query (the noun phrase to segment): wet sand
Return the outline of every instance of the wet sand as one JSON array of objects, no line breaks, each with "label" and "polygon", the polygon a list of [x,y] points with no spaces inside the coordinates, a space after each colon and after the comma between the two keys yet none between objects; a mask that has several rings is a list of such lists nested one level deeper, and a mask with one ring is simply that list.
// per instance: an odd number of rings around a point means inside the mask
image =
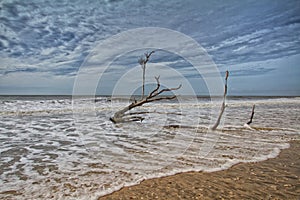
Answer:
[{"label": "wet sand", "polygon": [[226,170],[211,173],[197,172],[182,173],[167,177],[145,180],[138,185],[124,188],[109,195],[104,196],[98,199],[101,200],[132,199],[142,199],[146,200],[159,199],[163,200],[190,199],[279,199],[300,200],[300,141],[290,141],[291,147],[282,151],[278,157],[261,162],[249,163],[244,163],[238,164]]}]

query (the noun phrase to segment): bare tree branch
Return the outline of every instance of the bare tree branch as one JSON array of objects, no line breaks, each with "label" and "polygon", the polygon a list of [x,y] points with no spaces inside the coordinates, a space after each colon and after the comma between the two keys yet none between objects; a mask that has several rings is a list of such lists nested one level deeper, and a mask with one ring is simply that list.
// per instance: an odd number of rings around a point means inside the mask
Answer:
[{"label": "bare tree branch", "polygon": [[225,79],[225,86],[224,86],[225,88],[224,89],[223,100],[220,111],[218,118],[216,122],[211,128],[213,130],[215,130],[218,126],[221,120],[223,114],[225,110],[226,105],[225,102],[226,97],[227,93],[227,81],[229,74],[228,70],[227,72],[226,70]]},{"label": "bare tree branch", "polygon": [[153,96],[156,92],[157,94],[157,90],[158,91],[160,87],[160,83],[159,80],[160,76],[156,77],[155,78],[157,83],[157,87],[149,94],[149,96]]}]

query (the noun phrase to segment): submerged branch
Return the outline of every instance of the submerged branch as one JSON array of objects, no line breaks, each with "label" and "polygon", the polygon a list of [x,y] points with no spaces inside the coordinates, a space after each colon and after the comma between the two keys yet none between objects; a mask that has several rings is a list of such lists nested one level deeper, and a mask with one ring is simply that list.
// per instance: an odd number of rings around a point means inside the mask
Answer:
[{"label": "submerged branch", "polygon": [[181,113],[171,112],[165,112],[151,111],[142,111],[140,112],[132,112],[124,114],[124,116],[133,115],[148,114],[153,113],[160,114],[164,114],[179,115],[185,115]]}]

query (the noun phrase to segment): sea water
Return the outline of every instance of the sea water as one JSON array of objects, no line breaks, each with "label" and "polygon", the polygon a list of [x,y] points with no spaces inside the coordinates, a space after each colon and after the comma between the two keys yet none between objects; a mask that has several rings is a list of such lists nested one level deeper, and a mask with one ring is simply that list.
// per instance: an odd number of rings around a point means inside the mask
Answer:
[{"label": "sea water", "polygon": [[[281,149],[289,147],[288,140],[300,138],[300,97],[275,98],[265,97],[250,97],[228,98],[226,108],[219,127],[214,131],[210,129],[217,118],[221,100],[213,101],[209,98],[193,98],[185,97],[174,100],[146,104],[132,112],[143,112],[144,121],[140,122],[113,124],[109,119],[116,111],[128,105],[131,101],[120,98],[93,97],[42,96],[1,96],[0,104],[0,199],[96,199],[100,196],[113,192],[125,186],[137,184],[143,180],[155,177],[160,177],[188,171],[203,171],[212,172],[228,168],[237,163],[244,162],[260,161],[277,156]],[[248,127],[243,126],[250,119],[252,104],[256,105],[253,123]]]}]

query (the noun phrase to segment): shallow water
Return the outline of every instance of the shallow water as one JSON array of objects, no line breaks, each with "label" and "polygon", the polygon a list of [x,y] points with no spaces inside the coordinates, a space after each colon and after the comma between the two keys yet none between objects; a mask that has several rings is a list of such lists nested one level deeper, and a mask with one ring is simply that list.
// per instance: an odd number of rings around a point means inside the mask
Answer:
[{"label": "shallow water", "polygon": [[[208,129],[216,118],[220,104],[207,98],[180,98],[176,101],[153,103],[144,106],[137,111],[150,111],[143,122],[113,125],[108,119],[118,109],[129,104],[125,100],[100,97],[95,99],[83,98],[57,97],[0,97],[0,153],[0,199],[95,199],[100,196],[114,191],[124,186],[135,184],[145,179],[164,176],[187,171],[215,171],[228,168],[234,164],[241,162],[259,161],[276,156],[282,148],[287,148],[289,139],[300,139],[300,98],[232,98],[227,100],[227,105],[222,122],[218,130],[212,131]],[[253,103],[256,105],[254,119],[250,129],[243,126],[249,119]],[[180,128],[170,128],[170,125],[183,126]]]}]

